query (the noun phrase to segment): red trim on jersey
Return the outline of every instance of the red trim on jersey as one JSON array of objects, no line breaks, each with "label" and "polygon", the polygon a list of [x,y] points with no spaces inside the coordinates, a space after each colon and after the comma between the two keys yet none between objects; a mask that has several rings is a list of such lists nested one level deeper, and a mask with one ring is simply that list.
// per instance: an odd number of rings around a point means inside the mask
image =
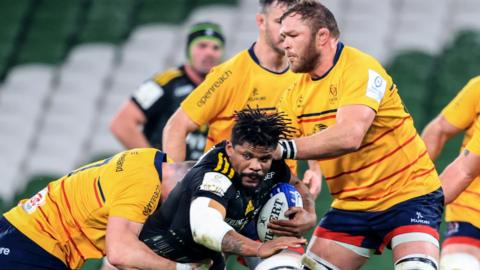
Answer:
[{"label": "red trim on jersey", "polygon": [[382,178],[375,182],[371,184],[366,186],[362,186],[353,188],[349,188],[343,189],[339,191],[335,192],[331,192],[332,195],[337,195],[344,192],[348,192],[353,191],[365,189],[369,188],[379,183],[383,182],[396,175],[404,171],[413,165],[421,158],[427,153],[426,149],[423,153],[418,156],[415,160],[408,164],[404,167],[397,171],[383,178]]},{"label": "red trim on jersey", "polygon": [[317,122],[328,119],[335,118],[336,118],[336,114],[332,115],[318,118],[306,119],[301,119],[296,121],[300,124],[301,123],[313,122]]},{"label": "red trim on jersey", "polygon": [[465,205],[457,203],[453,202],[455,203],[450,203],[450,205],[459,207],[464,208],[480,213],[480,209],[474,208],[470,206]]},{"label": "red trim on jersey", "polygon": [[[93,186],[95,194],[96,199],[98,203],[99,207],[103,207],[103,205],[100,199],[97,187],[98,178],[95,178],[93,182]],[[62,183],[62,190],[63,188],[63,181]]]},{"label": "red trim on jersey", "polygon": [[[49,235],[52,239],[56,239],[52,234],[48,232],[42,224],[41,222],[34,218],[34,220],[40,228],[44,233]],[[62,248],[61,246],[60,248]]]},{"label": "red trim on jersey", "polygon": [[[365,201],[374,201],[378,200],[383,199],[388,196],[397,191],[395,190],[393,190],[383,195],[374,197],[368,197],[360,200]],[[410,180],[410,181],[430,173],[436,169],[434,167],[420,174],[416,175],[414,175]]]},{"label": "red trim on jersey", "polygon": [[315,229],[314,234],[316,237],[328,239],[345,243],[360,247],[365,238],[365,236],[357,236],[351,235],[347,233],[330,231],[331,230],[329,230],[319,226]]},{"label": "red trim on jersey", "polygon": [[428,234],[432,236],[436,239],[439,240],[439,235],[438,231],[433,228],[426,225],[404,225],[406,226],[401,226],[396,228],[387,234],[384,238],[381,245],[378,249],[381,253],[383,251],[385,247],[392,239],[395,236],[407,233],[424,233]]},{"label": "red trim on jersey", "polygon": [[346,174],[356,173],[363,170],[368,168],[383,161],[387,158],[391,156],[407,145],[411,142],[416,138],[417,134],[416,134],[410,138],[402,144],[400,145],[392,151],[386,154],[380,158],[372,162],[357,169],[349,171],[345,171],[338,174],[330,177],[326,177],[326,181],[332,180],[335,178],[337,178]]},{"label": "red trim on jersey", "polygon": [[449,237],[443,241],[442,246],[442,248],[444,248],[448,245],[455,244],[462,244],[471,245],[480,248],[480,240],[476,239],[472,237],[462,236],[451,236],[453,237]]},{"label": "red trim on jersey", "polygon": [[362,145],[359,149],[360,150],[370,145],[371,145],[382,138],[383,137],[392,132],[396,129],[403,125],[407,119],[411,118],[411,116],[406,116],[408,117],[404,117],[402,121],[397,125],[386,131],[376,138],[370,142],[365,144],[366,145]]},{"label": "red trim on jersey", "polygon": [[39,209],[43,217],[50,226],[52,226],[50,222],[48,217],[42,209],[40,205],[37,209]]},{"label": "red trim on jersey", "polygon": [[[83,261],[85,258],[78,248],[74,241],[73,240],[70,233],[65,226],[62,217],[61,212],[57,203],[51,198],[49,193],[47,193],[50,199],[53,203],[55,206],[57,210],[57,214],[59,218],[61,224],[69,240]],[[63,183],[63,180],[62,181]]]},{"label": "red trim on jersey", "polygon": [[98,248],[88,237],[82,229],[78,222],[77,221],[74,217],[67,197],[64,185],[64,181],[61,181],[61,188],[62,194],[64,198],[66,204],[71,217],[75,224],[77,228],[81,233],[84,238],[87,239],[90,244],[98,251],[103,255],[105,255],[103,251]]},{"label": "red trim on jersey", "polygon": [[215,142],[215,141],[212,137],[208,136],[207,135],[207,140],[212,141],[210,142]]}]

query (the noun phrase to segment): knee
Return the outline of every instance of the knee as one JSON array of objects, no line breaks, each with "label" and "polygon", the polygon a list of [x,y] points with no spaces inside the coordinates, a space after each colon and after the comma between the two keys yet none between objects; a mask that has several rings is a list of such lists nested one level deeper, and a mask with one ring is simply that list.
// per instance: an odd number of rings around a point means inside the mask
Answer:
[{"label": "knee", "polygon": [[480,269],[480,263],[478,259],[474,256],[470,254],[466,253],[452,253],[448,254],[442,255],[440,262],[440,269],[443,270],[455,270],[459,269],[464,270],[476,270]]},{"label": "knee", "polygon": [[307,251],[302,257],[302,264],[303,268],[301,269],[310,270],[339,270],[339,268],[309,251]]},{"label": "knee", "polygon": [[422,254],[411,254],[398,259],[395,263],[395,270],[438,270],[438,264],[435,258]]}]

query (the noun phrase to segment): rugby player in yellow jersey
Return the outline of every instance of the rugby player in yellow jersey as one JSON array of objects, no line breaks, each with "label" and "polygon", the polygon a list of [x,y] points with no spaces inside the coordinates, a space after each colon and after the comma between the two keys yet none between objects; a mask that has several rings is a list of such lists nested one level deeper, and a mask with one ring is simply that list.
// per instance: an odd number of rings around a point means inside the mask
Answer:
[{"label": "rugby player in yellow jersey", "polygon": [[[281,18],[283,43],[292,70],[303,74],[295,80],[281,101],[279,110],[287,113],[299,131],[298,137],[292,140],[282,141],[277,149],[276,156],[297,159],[317,159],[334,200],[331,208],[320,222],[303,259],[304,269],[359,269],[368,259],[372,250],[381,253],[385,246],[392,249],[395,269],[422,270],[438,269],[439,248],[438,231],[443,210],[443,194],[438,176],[424,144],[414,127],[412,118],[404,108],[395,84],[378,61],[366,54],[339,41],[339,30],[334,16],[326,7],[314,0],[304,0],[290,8]],[[274,221],[269,227],[280,230],[290,221]]]},{"label": "rugby player in yellow jersey", "polygon": [[3,251],[0,255],[0,269],[80,269],[86,259],[106,257],[118,269],[176,269],[176,263],[157,255],[137,238],[146,219],[157,207],[164,188],[171,190],[193,164],[189,163],[167,164],[165,154],[155,149],[145,148],[122,152],[110,158],[92,163],[73,171],[59,179],[50,183],[45,188],[29,199],[21,200],[18,205],[3,215],[0,221],[0,247]]},{"label": "rugby player in yellow jersey", "polygon": [[[260,0],[260,11],[256,16],[256,21],[259,31],[258,40],[248,49],[242,51],[224,63],[213,68],[205,79],[182,103],[180,108],[174,113],[165,126],[163,138],[164,150],[174,161],[180,161],[185,159],[187,135],[207,123],[209,128],[205,150],[209,149],[214,145],[229,138],[234,122],[234,112],[242,110],[248,106],[269,112],[273,112],[282,93],[294,78],[298,76],[291,72],[284,51],[281,47],[281,39],[279,35],[280,22],[279,18],[288,6],[296,2],[298,0]],[[321,174],[314,163],[304,177],[304,182],[310,184],[310,191],[315,197],[320,189]]]},{"label": "rugby player in yellow jersey", "polygon": [[440,176],[445,193],[446,211],[446,219],[448,226],[446,238],[442,244],[441,269],[447,270],[460,269],[467,270],[480,269],[480,123],[479,119],[480,109],[480,75],[469,81],[456,97],[449,103],[437,117],[428,124],[423,132],[422,136],[425,141],[429,153],[432,159],[436,159],[440,154],[445,143],[455,135],[464,131],[465,135],[461,149],[461,153],[443,172]]}]

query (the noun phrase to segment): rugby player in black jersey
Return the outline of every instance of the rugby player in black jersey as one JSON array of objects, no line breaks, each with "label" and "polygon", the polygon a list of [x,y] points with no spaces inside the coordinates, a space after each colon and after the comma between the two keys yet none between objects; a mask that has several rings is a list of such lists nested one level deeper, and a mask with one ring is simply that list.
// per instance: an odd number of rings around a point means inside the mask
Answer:
[{"label": "rugby player in black jersey", "polygon": [[[291,246],[298,246],[305,243],[304,239],[297,238],[317,224],[313,200],[306,186],[290,173],[289,167],[282,161],[274,161],[272,155],[280,139],[286,138],[294,131],[287,126],[288,122],[282,115],[277,113],[267,114],[258,109],[248,108],[236,113],[236,123],[232,130],[231,141],[224,141],[208,151],[176,186],[167,199],[147,220],[139,236],[156,254],[181,263],[207,262],[212,263],[209,269],[225,269],[223,253],[265,258]],[[256,219],[260,209],[267,201],[272,187],[278,182],[289,182],[296,187],[302,196],[304,208],[292,208],[287,212],[291,217],[291,222],[280,233],[287,237],[279,237],[264,243],[260,243],[240,234],[246,224]]]}]

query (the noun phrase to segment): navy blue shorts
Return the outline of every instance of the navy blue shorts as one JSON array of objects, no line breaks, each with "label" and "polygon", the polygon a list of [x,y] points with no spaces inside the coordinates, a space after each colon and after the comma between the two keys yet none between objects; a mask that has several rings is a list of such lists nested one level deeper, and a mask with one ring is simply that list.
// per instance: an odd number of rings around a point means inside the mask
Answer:
[{"label": "navy blue shorts", "polygon": [[3,270],[56,270],[68,270],[67,266],[60,260],[43,249],[24,235],[13,226],[2,216],[0,219],[0,269]]},{"label": "navy blue shorts", "polygon": [[381,254],[386,246],[390,249],[390,241],[394,236],[406,233],[419,232],[426,233],[434,237],[438,240],[439,236],[438,230],[441,222],[444,207],[443,204],[444,198],[443,191],[440,189],[431,193],[402,202],[386,210],[373,212],[359,211],[348,211],[331,208],[320,222],[314,233],[315,236],[333,240],[356,246],[375,250],[377,254]]},{"label": "navy blue shorts", "polygon": [[447,222],[447,226],[446,237],[442,244],[442,248],[450,244],[466,244],[475,246],[480,248],[480,229],[472,224],[467,222]]}]

